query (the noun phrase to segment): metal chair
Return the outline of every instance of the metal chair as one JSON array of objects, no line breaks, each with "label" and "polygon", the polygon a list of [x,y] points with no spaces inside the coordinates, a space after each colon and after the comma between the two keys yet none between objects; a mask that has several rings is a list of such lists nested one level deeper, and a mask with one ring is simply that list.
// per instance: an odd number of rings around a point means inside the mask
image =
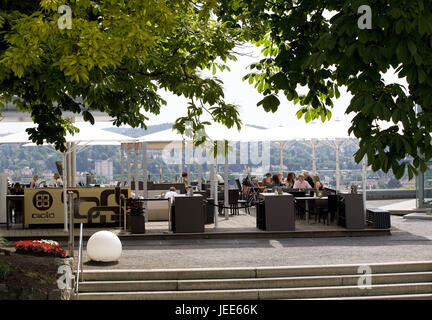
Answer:
[{"label": "metal chair", "polygon": [[240,200],[239,197],[239,189],[230,189],[229,192],[229,196],[228,198],[230,207],[230,211],[232,215],[236,215],[235,214],[239,215],[239,211],[238,204]]}]

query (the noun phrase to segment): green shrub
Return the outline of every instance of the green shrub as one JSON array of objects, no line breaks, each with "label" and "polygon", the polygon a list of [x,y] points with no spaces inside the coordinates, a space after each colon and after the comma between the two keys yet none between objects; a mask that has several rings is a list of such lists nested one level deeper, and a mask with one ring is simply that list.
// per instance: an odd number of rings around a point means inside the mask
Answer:
[{"label": "green shrub", "polygon": [[0,260],[0,280],[4,280],[11,272],[11,268],[8,264],[2,263]]},{"label": "green shrub", "polygon": [[6,247],[8,245],[8,241],[5,239],[1,237],[0,238],[0,247]]}]

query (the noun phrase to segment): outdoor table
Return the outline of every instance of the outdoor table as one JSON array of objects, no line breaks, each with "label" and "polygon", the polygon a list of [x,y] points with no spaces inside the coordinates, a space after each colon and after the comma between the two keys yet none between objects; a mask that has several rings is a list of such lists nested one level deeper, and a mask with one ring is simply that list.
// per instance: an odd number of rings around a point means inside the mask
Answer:
[{"label": "outdoor table", "polygon": [[281,195],[273,193],[260,193],[258,198],[263,199],[262,203],[258,205],[257,212],[257,228],[269,231],[295,231],[295,225],[294,198],[291,194],[285,193]]},{"label": "outdoor table", "polygon": [[21,202],[22,204],[23,211],[22,214],[22,224],[23,228],[25,227],[24,202],[24,195],[6,195],[6,200],[7,206],[6,210],[7,222],[7,230],[9,230],[10,226],[11,218],[10,213],[11,215],[11,208],[10,203],[12,202],[16,203],[17,202]]},{"label": "outdoor table", "polygon": [[173,232],[178,233],[200,233],[204,232],[205,228],[205,223],[203,205],[203,196],[199,194],[195,194],[192,196],[185,194],[179,194],[175,196],[174,204],[172,207],[171,228]]},{"label": "outdoor table", "polygon": [[338,193],[339,203],[338,208],[339,216],[343,223],[347,229],[365,229],[365,213],[363,199],[363,195],[361,194],[342,193]]},{"label": "outdoor table", "polygon": [[[328,197],[319,197],[313,196],[311,197],[295,197],[295,199],[301,200],[305,200],[306,221],[308,225],[309,223],[309,205],[308,205],[310,200],[314,200],[314,201],[318,199],[323,200],[328,200]],[[328,213],[327,225],[329,223],[330,215],[330,213]]]}]

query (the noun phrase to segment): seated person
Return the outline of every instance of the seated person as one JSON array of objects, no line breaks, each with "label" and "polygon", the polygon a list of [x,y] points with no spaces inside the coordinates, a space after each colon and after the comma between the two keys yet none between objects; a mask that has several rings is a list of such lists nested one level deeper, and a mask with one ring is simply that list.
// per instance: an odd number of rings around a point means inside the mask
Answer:
[{"label": "seated person", "polygon": [[294,172],[289,172],[286,180],[286,184],[287,188],[293,188],[296,181],[296,177]]},{"label": "seated person", "polygon": [[312,187],[310,188],[314,188],[314,184],[313,180],[307,171],[304,171],[303,174],[305,178],[305,179],[309,184]]},{"label": "seated person", "polygon": [[272,187],[278,187],[283,185],[281,181],[279,179],[279,175],[273,175],[273,180],[272,178],[273,182]]},{"label": "seated person", "polygon": [[295,181],[294,186],[293,188],[298,189],[310,189],[311,187],[309,183],[305,180],[305,176],[302,174],[300,174],[298,178],[299,179]]},{"label": "seated person", "polygon": [[242,193],[244,198],[246,196],[248,187],[251,187],[252,186],[251,182],[249,178],[249,176],[247,176],[247,177],[243,179],[242,184],[242,190],[243,188]]},{"label": "seated person", "polygon": [[[23,202],[21,201],[15,201],[13,202],[14,216],[14,221],[15,223],[19,223],[22,221],[23,207]],[[24,191],[21,186],[20,183],[16,182],[14,185],[14,187],[10,190],[10,194],[13,195],[24,195]]]},{"label": "seated person", "polygon": [[315,176],[311,179],[313,179],[314,185],[316,190],[322,190],[324,189],[324,185],[323,184],[320,180],[318,176]]},{"label": "seated person", "polygon": [[59,174],[60,173],[55,173],[54,176],[54,185],[55,187],[59,187],[63,186],[63,182]]},{"label": "seated person", "polygon": [[33,178],[30,183],[30,186],[28,187],[32,188],[36,188],[38,184],[39,176],[40,175],[36,174],[33,177]]},{"label": "seated person", "polygon": [[285,182],[283,176],[283,174],[282,173],[278,173],[277,175],[280,183],[285,186]]},{"label": "seated person", "polygon": [[272,187],[273,185],[272,178],[271,178],[272,176],[270,172],[266,173],[265,177],[262,182],[262,186],[267,187]]},{"label": "seated person", "polygon": [[13,195],[24,195],[24,191],[21,186],[20,183],[16,182],[14,185],[14,187],[10,190],[10,194]]},{"label": "seated person", "polygon": [[252,186],[256,188],[260,187],[259,184],[259,179],[256,177],[255,176],[252,180]]}]

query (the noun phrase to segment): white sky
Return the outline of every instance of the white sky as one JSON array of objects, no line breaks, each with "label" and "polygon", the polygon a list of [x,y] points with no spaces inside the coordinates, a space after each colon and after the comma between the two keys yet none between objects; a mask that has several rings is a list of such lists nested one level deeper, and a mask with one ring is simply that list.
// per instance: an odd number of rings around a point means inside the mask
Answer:
[{"label": "white sky", "polygon": [[[244,56],[238,56],[237,62],[228,62],[231,72],[226,71],[222,73],[218,70],[216,76],[223,80],[225,92],[225,99],[228,103],[232,103],[240,106],[240,118],[244,124],[253,124],[268,127],[291,124],[297,121],[304,121],[304,118],[298,119],[295,115],[300,106],[288,101],[283,95],[280,95],[281,105],[276,113],[266,113],[263,108],[256,105],[262,98],[253,85],[249,85],[248,81],[242,81],[242,77],[249,72],[248,66],[259,59],[260,51],[256,48],[250,47],[247,49],[243,49],[242,52],[252,53],[252,57]],[[162,106],[160,115],[148,114],[149,120],[146,124],[150,125],[173,122],[178,118],[187,114],[187,99],[182,98],[165,91],[159,92],[167,102],[167,106]],[[335,106],[332,112],[332,119],[337,119],[345,121],[350,121],[355,114],[345,115],[345,111],[352,97],[345,90],[341,90],[341,97],[334,101]],[[32,125],[32,123],[8,123],[0,121],[0,133],[15,132],[22,130]],[[384,77],[387,81],[398,82],[406,86],[406,82],[399,79],[391,73],[387,73]],[[96,126],[100,128],[109,127],[110,123],[97,123]]]}]

